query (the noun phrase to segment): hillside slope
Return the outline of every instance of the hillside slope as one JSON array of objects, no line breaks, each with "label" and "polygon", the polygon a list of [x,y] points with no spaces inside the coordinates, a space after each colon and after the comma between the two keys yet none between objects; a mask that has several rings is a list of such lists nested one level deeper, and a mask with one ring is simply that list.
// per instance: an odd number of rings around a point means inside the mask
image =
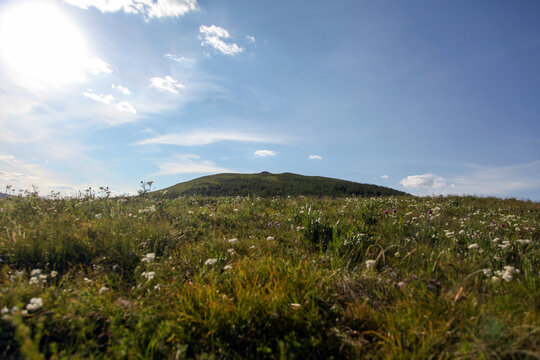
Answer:
[{"label": "hillside slope", "polygon": [[273,196],[301,195],[312,196],[333,196],[337,197],[356,196],[406,195],[404,192],[381,186],[369,184],[363,184],[349,181],[317,176],[305,176],[291,173],[273,174],[266,172],[255,174],[237,174],[229,173],[206,176],[182,183],[154,192],[156,194],[160,193],[171,198],[184,195],[229,196],[243,196],[252,195],[264,197]]}]

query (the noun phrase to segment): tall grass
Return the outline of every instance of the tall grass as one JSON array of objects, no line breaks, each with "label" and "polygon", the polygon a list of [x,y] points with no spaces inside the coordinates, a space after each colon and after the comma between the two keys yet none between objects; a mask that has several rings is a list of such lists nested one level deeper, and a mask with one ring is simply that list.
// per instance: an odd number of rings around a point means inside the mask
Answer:
[{"label": "tall grass", "polygon": [[[185,197],[172,200],[146,197],[117,199],[88,196],[77,199],[45,199],[34,196],[12,198],[0,202],[0,309],[0,358],[199,358],[266,358],[270,359],[371,358],[421,359],[432,358],[538,358],[540,331],[539,309],[540,290],[540,203],[490,198],[458,197],[416,198],[412,197],[352,198],[343,199],[230,197],[226,198]],[[43,306],[35,305],[38,297]]]}]

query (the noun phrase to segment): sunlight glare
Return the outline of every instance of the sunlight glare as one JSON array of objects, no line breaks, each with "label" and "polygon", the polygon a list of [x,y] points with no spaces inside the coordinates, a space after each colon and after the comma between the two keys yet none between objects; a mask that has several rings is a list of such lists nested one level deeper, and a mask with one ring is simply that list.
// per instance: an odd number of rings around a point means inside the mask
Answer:
[{"label": "sunlight glare", "polygon": [[42,88],[61,87],[75,81],[83,81],[87,59],[87,52],[86,45],[76,26],[56,6],[49,3],[32,2],[20,4],[8,9],[0,17],[0,55],[15,79],[24,85],[35,88]]}]

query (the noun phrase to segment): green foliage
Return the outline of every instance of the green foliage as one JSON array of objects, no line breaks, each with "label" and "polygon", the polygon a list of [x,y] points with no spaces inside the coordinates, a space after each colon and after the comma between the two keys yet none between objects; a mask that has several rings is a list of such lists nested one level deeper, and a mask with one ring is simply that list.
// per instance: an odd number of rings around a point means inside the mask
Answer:
[{"label": "green foliage", "polygon": [[326,197],[183,197],[158,201],[156,192],[125,199],[110,198],[105,187],[101,198],[89,191],[79,199],[41,198],[36,194],[1,200],[0,206],[0,359],[156,358],[201,359],[254,358],[258,359],[383,358],[413,359],[436,358],[534,358],[539,352],[540,242],[540,204],[490,198],[458,197],[415,198],[410,196],[365,198],[359,196],[337,199]]},{"label": "green foliage", "polygon": [[274,174],[264,172],[257,174],[222,174],[207,176],[181,183],[165,189],[154,192],[155,196],[162,196],[168,198],[174,198],[180,196],[191,196],[195,195],[212,196],[245,196],[252,195],[261,197],[284,196],[318,196],[335,197],[358,196],[366,197],[373,196],[404,195],[406,193],[389,188],[376,185],[357,183],[343,180],[314,176],[304,176],[290,173]]}]

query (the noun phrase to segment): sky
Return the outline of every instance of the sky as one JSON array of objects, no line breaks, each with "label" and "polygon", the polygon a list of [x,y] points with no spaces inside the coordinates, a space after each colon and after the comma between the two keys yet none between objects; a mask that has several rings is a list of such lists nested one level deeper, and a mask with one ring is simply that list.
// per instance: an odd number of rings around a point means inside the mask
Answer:
[{"label": "sky", "polygon": [[109,187],[114,194],[137,193],[141,180],[152,181],[156,190],[201,176],[223,172],[254,173],[265,171],[324,176],[391,187],[417,195],[462,194],[540,200],[540,2],[532,1],[325,1],[109,0],[0,0],[0,191],[39,188],[40,193],[74,194],[88,188]]}]

